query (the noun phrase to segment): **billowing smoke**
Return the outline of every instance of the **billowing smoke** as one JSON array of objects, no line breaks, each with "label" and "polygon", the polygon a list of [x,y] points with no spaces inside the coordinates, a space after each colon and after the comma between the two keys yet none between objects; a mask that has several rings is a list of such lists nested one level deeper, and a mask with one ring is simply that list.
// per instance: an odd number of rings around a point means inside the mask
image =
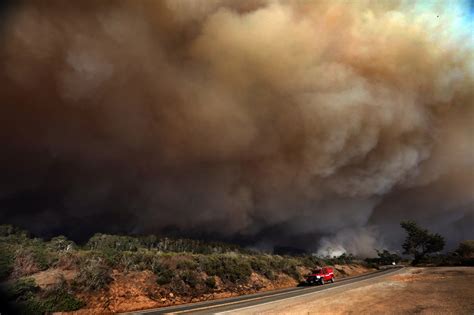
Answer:
[{"label": "billowing smoke", "polygon": [[397,225],[401,219],[413,219],[446,236],[452,247],[459,240],[474,237],[474,148],[474,73],[472,7],[463,2],[359,1],[204,1],[182,0],[156,1],[25,1],[5,7],[1,26],[0,161],[0,221],[22,225],[44,236],[61,233],[80,239],[94,232],[164,233],[238,241],[265,249],[277,245],[300,247],[328,254],[347,251],[368,256],[381,246],[396,247],[403,233]]}]

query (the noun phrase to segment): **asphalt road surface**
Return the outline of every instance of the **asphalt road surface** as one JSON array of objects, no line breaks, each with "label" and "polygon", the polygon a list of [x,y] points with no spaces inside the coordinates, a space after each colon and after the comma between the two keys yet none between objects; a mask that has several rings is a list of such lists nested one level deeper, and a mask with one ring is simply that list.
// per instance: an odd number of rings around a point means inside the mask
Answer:
[{"label": "asphalt road surface", "polygon": [[339,291],[343,291],[349,288],[354,288],[361,284],[367,284],[378,278],[398,273],[404,268],[393,268],[385,270],[371,273],[363,275],[339,279],[336,279],[336,283],[306,287],[298,287],[264,292],[248,295],[223,299],[182,305],[128,313],[125,314],[147,314],[151,315],[158,314],[211,314],[237,312],[242,309],[247,309],[255,306],[303,296],[317,295],[319,292],[330,290]]}]

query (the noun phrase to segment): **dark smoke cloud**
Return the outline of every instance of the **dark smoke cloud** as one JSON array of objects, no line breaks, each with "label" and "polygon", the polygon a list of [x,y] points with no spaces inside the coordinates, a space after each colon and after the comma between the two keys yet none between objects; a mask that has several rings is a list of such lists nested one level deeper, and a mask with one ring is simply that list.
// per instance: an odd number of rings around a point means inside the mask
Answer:
[{"label": "dark smoke cloud", "polygon": [[472,19],[464,4],[386,2],[228,1],[171,1],[24,1],[10,7],[1,28],[0,111],[0,220],[18,224],[46,237],[60,232],[81,240],[94,232],[159,233],[237,240],[261,248],[287,244],[325,253],[346,251],[370,256],[374,247],[395,246],[401,237],[398,221],[412,218],[447,236],[450,244],[473,236],[473,100],[473,64]]}]

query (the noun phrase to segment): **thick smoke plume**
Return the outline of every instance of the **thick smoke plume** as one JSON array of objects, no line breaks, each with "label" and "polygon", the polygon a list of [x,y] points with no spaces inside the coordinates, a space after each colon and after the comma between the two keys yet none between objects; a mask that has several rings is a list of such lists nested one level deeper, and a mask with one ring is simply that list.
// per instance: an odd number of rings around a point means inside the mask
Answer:
[{"label": "thick smoke plume", "polygon": [[159,1],[22,1],[4,8],[1,27],[0,160],[0,221],[19,224],[45,236],[60,232],[79,239],[96,232],[164,233],[235,240],[266,249],[276,245],[301,247],[322,253],[351,252],[368,256],[379,246],[395,247],[402,235],[397,225],[401,219],[413,219],[447,236],[451,245],[462,239],[474,237],[473,98],[474,71],[472,17],[468,3],[392,1],[208,1],[177,0]]}]

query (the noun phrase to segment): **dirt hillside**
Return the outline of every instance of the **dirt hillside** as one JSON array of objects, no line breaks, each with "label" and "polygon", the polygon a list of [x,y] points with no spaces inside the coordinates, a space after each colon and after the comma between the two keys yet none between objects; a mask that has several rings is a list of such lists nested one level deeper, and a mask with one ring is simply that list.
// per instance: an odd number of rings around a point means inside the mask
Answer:
[{"label": "dirt hillside", "polygon": [[[167,288],[156,285],[156,275],[149,271],[141,271],[125,273],[114,271],[112,275],[113,280],[108,288],[99,292],[80,295],[81,300],[87,301],[87,307],[78,311],[67,313],[68,314],[109,314],[175,305],[229,297],[296,286],[299,282],[283,273],[277,275],[273,281],[254,272],[247,283],[233,287],[226,286],[220,278],[216,277],[216,287],[214,292],[200,295],[196,294],[186,294],[180,295],[172,292]],[[335,265],[337,277],[345,277],[373,271],[365,266],[356,264],[348,265]],[[45,272],[33,275],[40,286],[55,279],[52,274],[57,276],[58,270],[49,273],[47,278]],[[300,274],[306,274],[311,271],[306,268],[300,268]],[[66,271],[67,276],[71,277],[74,272]]]}]

